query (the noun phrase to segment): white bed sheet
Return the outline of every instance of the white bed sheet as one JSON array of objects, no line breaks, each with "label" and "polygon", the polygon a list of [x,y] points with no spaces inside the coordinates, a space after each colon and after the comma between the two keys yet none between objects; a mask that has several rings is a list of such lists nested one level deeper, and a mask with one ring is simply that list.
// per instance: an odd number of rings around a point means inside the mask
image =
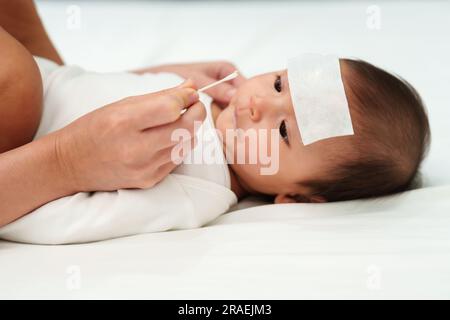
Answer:
[{"label": "white bed sheet", "polygon": [[[368,3],[352,2],[345,3],[239,2],[227,4],[194,2],[189,5],[178,2],[113,2],[38,1],[39,8],[49,32],[67,62],[100,71],[129,69],[158,63],[220,59],[232,60],[248,75],[284,67],[285,57],[304,51],[326,51],[363,58],[402,75],[418,88],[429,108],[433,137],[431,153],[423,168],[425,188],[391,198],[319,205],[302,204],[252,207],[231,212],[202,229],[150,234],[90,244],[66,246],[37,246],[0,242],[0,298],[243,298],[450,298],[450,177],[449,86],[450,22],[447,18],[450,11],[448,2],[380,2],[381,30],[371,30],[366,25]],[[248,199],[238,209],[262,203]],[[80,12],[81,24],[74,23],[72,12]],[[226,26],[230,18],[233,24]]]},{"label": "white bed sheet", "polygon": [[450,298],[450,235],[448,231],[450,204],[448,197],[450,187],[445,186],[412,191],[397,197],[370,202],[360,201],[320,205],[302,204],[270,205],[235,211],[223,216],[211,225],[200,229],[149,234],[90,244],[59,246],[35,246],[0,242],[1,262],[0,285],[0,298],[18,298],[29,297],[52,298],[83,298],[222,299],[339,298]]}]

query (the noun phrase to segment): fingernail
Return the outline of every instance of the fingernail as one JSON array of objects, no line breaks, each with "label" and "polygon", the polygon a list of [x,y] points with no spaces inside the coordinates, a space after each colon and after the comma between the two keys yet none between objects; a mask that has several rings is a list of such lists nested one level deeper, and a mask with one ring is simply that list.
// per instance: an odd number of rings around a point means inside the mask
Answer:
[{"label": "fingernail", "polygon": [[188,97],[189,102],[189,105],[191,105],[197,101],[199,100],[199,95],[197,91],[193,89],[189,89],[189,91],[192,91],[189,94],[189,99]]},{"label": "fingernail", "polygon": [[230,99],[235,95],[237,90],[234,88],[229,90],[228,90],[226,94],[229,99],[230,97]]}]

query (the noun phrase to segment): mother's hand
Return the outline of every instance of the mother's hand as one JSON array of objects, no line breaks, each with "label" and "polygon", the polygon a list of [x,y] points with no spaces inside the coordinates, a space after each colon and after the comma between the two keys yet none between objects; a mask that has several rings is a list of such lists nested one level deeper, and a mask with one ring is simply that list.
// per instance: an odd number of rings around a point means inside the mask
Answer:
[{"label": "mother's hand", "polygon": [[[188,81],[178,87],[140,96],[129,97],[96,110],[80,118],[64,128],[56,132],[55,148],[58,160],[65,176],[74,183],[73,189],[77,191],[89,191],[112,190],[123,188],[146,188],[151,187],[168,175],[176,166],[171,157],[171,150],[178,141],[171,141],[172,130],[179,128],[185,128],[191,132],[191,137],[194,137],[194,121],[202,121],[206,114],[203,104],[198,101],[198,93],[194,90],[192,81]],[[188,107],[187,111],[181,116],[179,111]]]},{"label": "mother's hand", "polygon": [[[76,120],[67,126],[22,146],[0,154],[0,228],[48,202],[77,192],[90,191],[115,190],[123,188],[145,188],[153,186],[167,175],[177,165],[171,160],[172,147],[181,141],[172,141],[172,131],[179,128],[190,130],[192,140],[194,136],[194,120],[202,121],[206,115],[205,107],[198,100],[198,93],[194,90],[192,81],[188,81],[178,87],[155,93],[126,98],[96,110]],[[184,114],[180,115],[180,109],[188,108]],[[193,145],[192,141],[182,141],[187,144]]]},{"label": "mother's hand", "polygon": [[[238,69],[232,63],[225,61],[214,61],[214,62],[180,64],[174,64],[152,67],[135,71],[135,73],[143,73],[168,72],[175,73],[183,77],[192,79],[197,87],[199,88],[221,79]],[[245,79],[240,73],[239,76],[231,81],[220,84],[206,91],[213,99],[223,105],[227,105],[234,94],[236,89]]]}]

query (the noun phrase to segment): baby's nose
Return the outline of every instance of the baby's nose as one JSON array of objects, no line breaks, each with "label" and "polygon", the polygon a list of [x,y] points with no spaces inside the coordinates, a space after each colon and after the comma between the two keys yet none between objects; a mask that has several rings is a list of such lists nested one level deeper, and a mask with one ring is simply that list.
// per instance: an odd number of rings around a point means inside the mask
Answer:
[{"label": "baby's nose", "polygon": [[255,121],[259,121],[262,115],[264,107],[264,102],[262,98],[257,96],[253,96],[250,98],[249,109],[249,115],[251,120]]}]

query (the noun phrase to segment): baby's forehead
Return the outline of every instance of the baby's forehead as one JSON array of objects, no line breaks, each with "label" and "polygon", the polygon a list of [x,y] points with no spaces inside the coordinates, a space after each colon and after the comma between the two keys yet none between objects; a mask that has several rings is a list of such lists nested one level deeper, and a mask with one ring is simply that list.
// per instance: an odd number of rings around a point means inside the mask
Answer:
[{"label": "baby's forehead", "polygon": [[287,69],[278,69],[280,70],[277,70],[273,71],[267,73],[269,74],[276,74],[283,75],[287,75]]}]

